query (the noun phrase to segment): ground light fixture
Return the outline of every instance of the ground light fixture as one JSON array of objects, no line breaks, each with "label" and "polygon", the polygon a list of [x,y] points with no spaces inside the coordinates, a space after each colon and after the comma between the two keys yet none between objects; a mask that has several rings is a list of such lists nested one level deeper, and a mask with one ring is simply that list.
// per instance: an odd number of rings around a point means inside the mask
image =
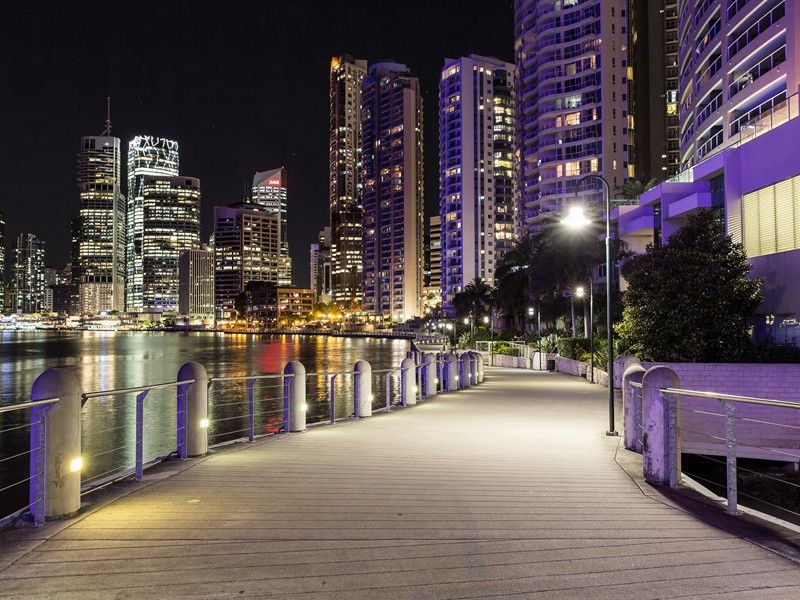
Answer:
[{"label": "ground light fixture", "polygon": [[79,456],[74,458],[69,461],[69,472],[77,472],[82,470],[84,465],[83,457]]},{"label": "ground light fixture", "polygon": [[[610,215],[611,202],[610,197],[610,187],[607,180],[599,175],[590,174],[584,177],[578,182],[579,185],[590,180],[602,182],[605,213],[605,223],[606,229],[605,242],[606,276],[606,312],[608,347],[608,393],[609,427],[606,433],[611,436],[618,435],[615,428],[614,386],[614,362],[612,316],[612,266],[611,262]],[[561,220],[561,224],[572,229],[580,229],[590,225],[591,221],[586,214],[583,205],[574,205],[569,210],[568,215]]]}]

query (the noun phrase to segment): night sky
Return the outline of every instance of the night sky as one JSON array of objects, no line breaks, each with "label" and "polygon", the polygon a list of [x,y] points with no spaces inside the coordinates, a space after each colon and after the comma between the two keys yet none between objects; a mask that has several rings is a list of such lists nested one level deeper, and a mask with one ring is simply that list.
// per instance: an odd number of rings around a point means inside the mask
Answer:
[{"label": "night sky", "polygon": [[7,248],[19,231],[35,233],[47,242],[47,263],[59,268],[70,259],[69,220],[77,211],[75,162],[80,136],[102,133],[107,95],[112,97],[112,133],[126,144],[135,134],[150,134],[180,141],[181,174],[202,179],[203,241],[211,233],[213,206],[239,201],[254,172],[284,166],[288,169],[289,237],[295,284],[308,285],[308,248],[328,219],[328,75],[331,56],[348,53],[373,63],[386,58],[407,64],[421,79],[425,105],[425,202],[428,215],[438,210],[438,153],[437,84],[443,59],[475,53],[513,60],[513,0],[472,2],[467,0],[300,2],[213,2],[130,2],[12,2],[3,8],[4,29],[0,42],[4,90],[1,97],[0,162],[3,182],[0,205],[7,219]]}]

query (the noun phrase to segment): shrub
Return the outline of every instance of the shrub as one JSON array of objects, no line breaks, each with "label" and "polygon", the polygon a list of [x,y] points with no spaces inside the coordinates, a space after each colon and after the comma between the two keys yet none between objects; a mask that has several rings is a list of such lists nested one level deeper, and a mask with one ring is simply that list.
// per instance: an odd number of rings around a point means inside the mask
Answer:
[{"label": "shrub", "polygon": [[509,344],[501,342],[496,342],[493,347],[493,354],[499,354],[513,356],[518,356],[519,352],[517,348],[514,347]]},{"label": "shrub", "polygon": [[557,350],[559,355],[563,357],[578,360],[580,356],[586,353],[590,342],[584,338],[579,338],[563,337],[557,340]]}]

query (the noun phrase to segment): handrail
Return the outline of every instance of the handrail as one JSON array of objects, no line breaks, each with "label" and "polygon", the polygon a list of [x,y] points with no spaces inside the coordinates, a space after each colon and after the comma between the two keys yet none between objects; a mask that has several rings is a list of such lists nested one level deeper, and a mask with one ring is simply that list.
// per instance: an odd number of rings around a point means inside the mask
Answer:
[{"label": "handrail", "polygon": [[800,403],[786,401],[767,399],[704,391],[688,390],[677,388],[663,388],[659,390],[661,393],[672,394],[678,396],[692,396],[739,402],[750,404],[755,404],[787,408],[800,409]]},{"label": "handrail", "polygon": [[54,398],[45,399],[23,403],[19,403],[6,406],[0,407],[0,413],[12,412],[18,410],[22,410],[39,406],[57,403],[61,398],[56,397]]},{"label": "handrail", "polygon": [[120,395],[130,393],[147,391],[194,383],[195,383],[195,379],[181,381],[169,382],[144,386],[111,390],[82,393],[81,397],[85,400],[96,397]]},{"label": "handrail", "polygon": [[248,380],[279,378],[287,377],[292,379],[296,374],[270,374],[268,375],[242,376],[216,377],[208,378],[209,384],[219,381]]}]

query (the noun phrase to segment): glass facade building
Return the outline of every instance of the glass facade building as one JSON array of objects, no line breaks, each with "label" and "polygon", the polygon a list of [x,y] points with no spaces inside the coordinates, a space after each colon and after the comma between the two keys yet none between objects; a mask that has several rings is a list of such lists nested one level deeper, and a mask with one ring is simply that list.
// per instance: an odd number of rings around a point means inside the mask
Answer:
[{"label": "glass facade building", "polygon": [[77,177],[79,201],[79,213],[74,223],[73,274],[73,284],[77,289],[78,307],[81,314],[91,315],[106,311],[125,311],[125,275],[126,213],[125,198],[122,192],[121,145],[119,138],[104,134],[103,136],[83,136],[77,162]]},{"label": "glass facade building", "polygon": [[275,258],[275,262],[277,270],[277,284],[282,285],[291,285],[291,259],[289,253],[287,211],[287,180],[285,167],[278,169],[256,173],[253,179],[252,192],[252,204],[264,209],[266,213],[275,216],[278,220],[280,241]]},{"label": "glass facade building", "polygon": [[403,321],[421,313],[423,257],[423,153],[422,100],[418,80],[405,65],[393,63],[379,63],[371,66],[362,84],[361,96],[363,183],[363,309],[372,315]]},{"label": "glass facade building", "polygon": [[20,233],[16,239],[12,256],[12,279],[10,287],[10,308],[12,312],[33,313],[44,311],[46,298],[45,263],[45,243],[33,234],[27,233]]},{"label": "glass facade building", "polygon": [[133,311],[141,310],[145,306],[143,293],[144,285],[144,241],[146,220],[143,189],[144,178],[151,176],[161,176],[170,177],[179,175],[179,161],[178,142],[171,140],[149,136],[137,136],[129,142],[128,153],[127,189],[126,292],[126,309]]},{"label": "glass facade building", "polygon": [[453,299],[472,279],[481,278],[493,286],[495,266],[514,241],[514,181],[513,172],[514,118],[514,65],[493,58],[471,55],[464,58],[446,60],[441,74],[439,93],[439,152],[441,247],[441,288],[443,310],[450,316],[454,315]]},{"label": "glass facade building", "polygon": [[363,208],[361,176],[361,84],[367,73],[367,62],[346,55],[332,59],[330,74],[330,159],[331,289],[333,302],[347,309],[360,308],[362,293],[362,228]]}]

